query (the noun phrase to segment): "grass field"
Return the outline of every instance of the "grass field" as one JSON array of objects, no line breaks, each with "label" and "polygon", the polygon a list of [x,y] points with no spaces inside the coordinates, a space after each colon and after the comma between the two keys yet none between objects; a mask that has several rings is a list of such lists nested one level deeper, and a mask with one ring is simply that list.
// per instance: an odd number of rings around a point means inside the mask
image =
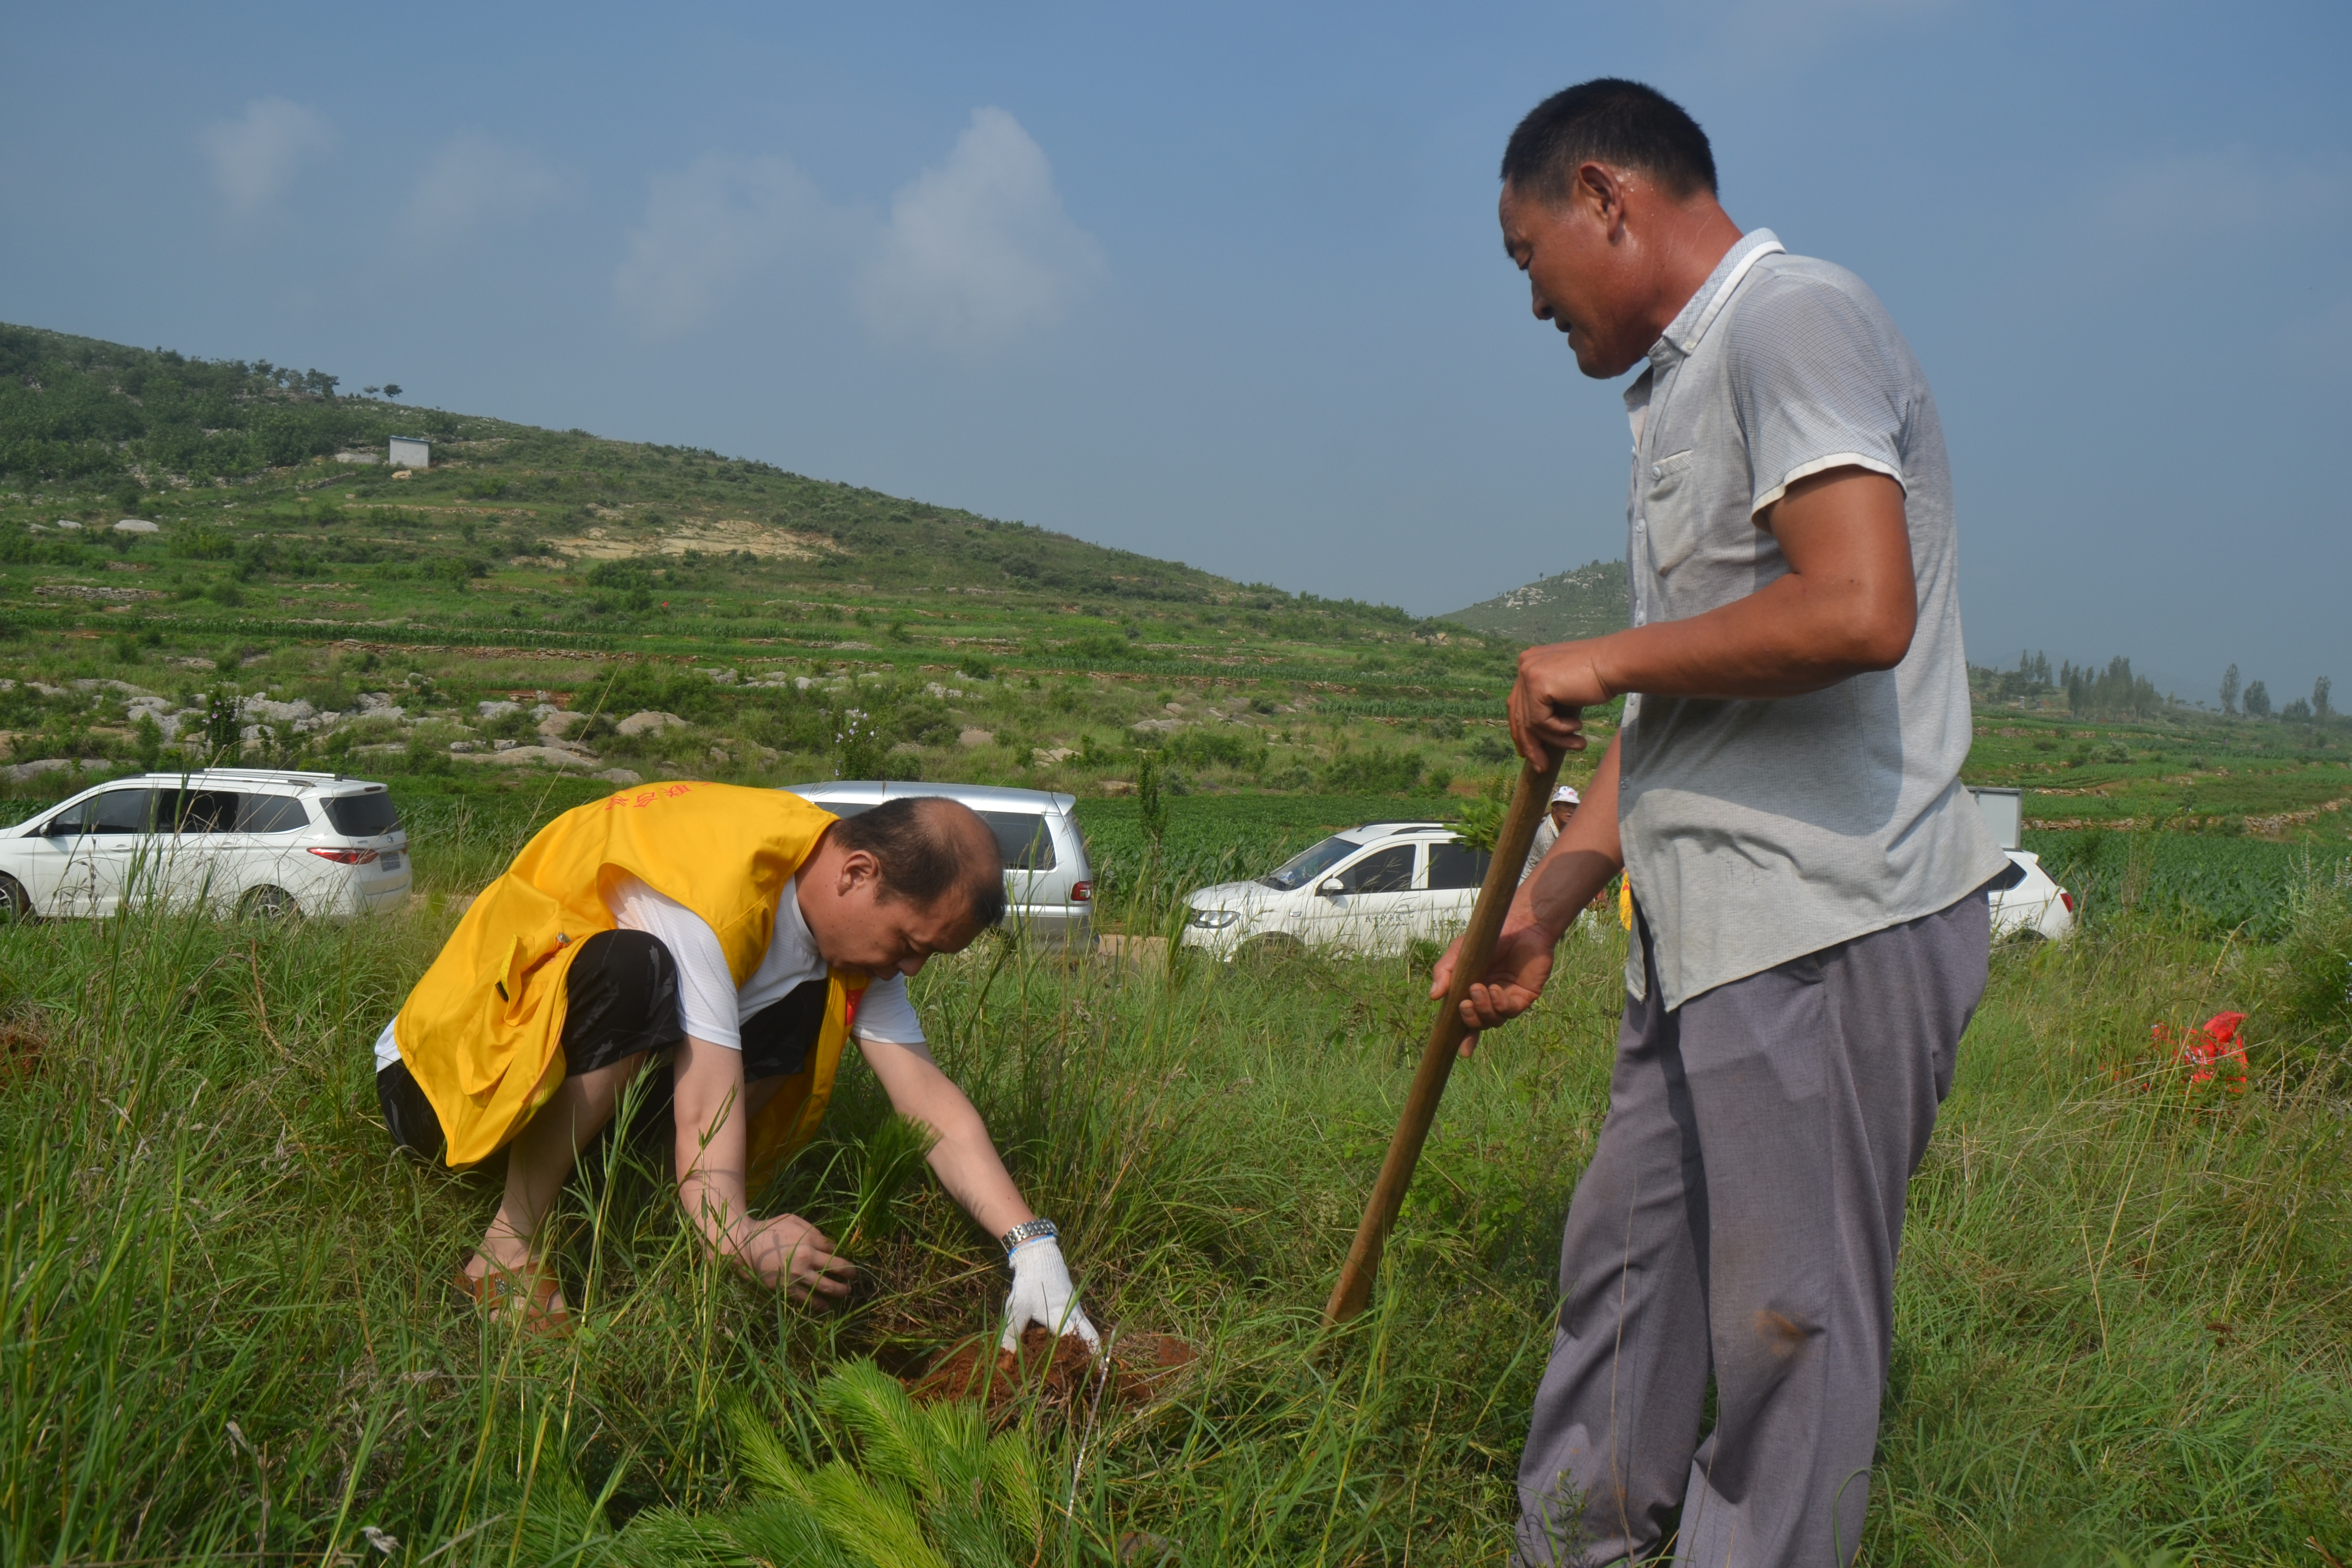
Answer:
[{"label": "grass field", "polygon": [[[1526,1404],[1544,1351],[1559,1217],[1603,1113],[1620,941],[1575,939],[1551,997],[1456,1076],[1371,1317],[1334,1342],[1314,1325],[1408,1076],[1426,978],[1405,963],[1302,963],[1259,973],[1070,967],[985,948],[928,969],[916,991],[942,1060],[973,1093],[1039,1207],[1060,1219],[1098,1322],[1184,1334],[1206,1352],[1190,1379],[1140,1412],[1036,1415],[1000,1445],[1039,1502],[997,1489],[977,1536],[837,1371],[869,1356],[896,1370],[992,1321],[1001,1288],[990,1247],[927,1182],[909,1197],[854,1313],[812,1320],[709,1266],[686,1240],[665,1186],[625,1157],[569,1200],[562,1259],[586,1322],[568,1342],[518,1342],[479,1321],[445,1282],[493,1203],[490,1177],[419,1169],[386,1152],[364,1048],[451,920],[432,902],[369,925],[247,926],[155,916],[0,931],[7,1058],[0,1124],[11,1184],[0,1260],[0,1562],[329,1562],[339,1550],[420,1564],[922,1561],[887,1524],[926,1531],[951,1562],[1112,1563],[1144,1532],[1181,1563],[1501,1563]],[[2304,1563],[2352,1554],[2346,1214],[2345,909],[2326,882],[2305,887],[2279,942],[2210,938],[2132,911],[2065,948],[2005,949],[1913,1200],[1866,1559],[1874,1563]],[[861,1068],[773,1200],[835,1224],[854,1200],[858,1147],[884,1109]],[[2149,1047],[2149,1026],[2229,1008],[2253,1014],[2249,1089],[2193,1085]],[[866,1546],[805,1538],[807,1498],[847,1488],[884,1521]],[[432,839],[453,854],[492,855],[505,828],[484,818]],[[1251,828],[1263,853],[1324,821],[1264,808]]]}]

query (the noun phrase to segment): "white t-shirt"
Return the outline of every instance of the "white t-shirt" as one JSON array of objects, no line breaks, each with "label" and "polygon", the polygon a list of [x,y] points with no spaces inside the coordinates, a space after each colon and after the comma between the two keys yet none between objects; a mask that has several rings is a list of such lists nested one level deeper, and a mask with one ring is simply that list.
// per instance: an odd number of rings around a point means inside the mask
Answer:
[{"label": "white t-shirt", "polygon": [[[680,1024],[685,1033],[715,1045],[740,1049],[740,1024],[810,980],[824,978],[828,972],[799,909],[795,883],[788,883],[781,897],[770,945],[761,963],[740,988],[735,986],[716,933],[695,913],[632,876],[614,883],[607,903],[618,929],[642,931],[659,939],[671,952],[678,972]],[[908,996],[904,975],[894,973],[868,984],[858,1005],[854,1034],[864,1039],[914,1046],[926,1043],[919,1019]],[[375,1044],[376,1070],[380,1071],[399,1058],[392,1024],[388,1023]]]}]

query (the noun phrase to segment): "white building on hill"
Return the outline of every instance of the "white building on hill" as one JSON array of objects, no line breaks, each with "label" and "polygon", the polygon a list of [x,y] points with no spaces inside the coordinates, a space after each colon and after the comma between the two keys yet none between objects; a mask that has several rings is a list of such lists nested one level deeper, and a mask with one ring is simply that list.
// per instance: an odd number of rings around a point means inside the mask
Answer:
[{"label": "white building on hill", "polygon": [[421,469],[430,468],[430,443],[427,439],[394,437],[389,441],[389,455],[392,467]]}]

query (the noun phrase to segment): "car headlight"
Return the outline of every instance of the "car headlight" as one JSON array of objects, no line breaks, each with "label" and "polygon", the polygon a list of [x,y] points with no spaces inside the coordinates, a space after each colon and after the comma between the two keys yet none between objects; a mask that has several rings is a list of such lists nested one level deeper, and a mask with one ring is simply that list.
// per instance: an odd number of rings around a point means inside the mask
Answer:
[{"label": "car headlight", "polygon": [[1194,927],[1206,930],[1223,930],[1235,924],[1242,919],[1238,911],[1218,909],[1196,909],[1192,913],[1189,923]]}]

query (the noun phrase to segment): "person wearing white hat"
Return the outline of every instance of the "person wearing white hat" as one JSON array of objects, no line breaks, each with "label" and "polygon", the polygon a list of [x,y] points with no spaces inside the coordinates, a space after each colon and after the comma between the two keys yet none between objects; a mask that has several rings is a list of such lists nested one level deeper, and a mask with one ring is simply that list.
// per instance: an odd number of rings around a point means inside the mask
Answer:
[{"label": "person wearing white hat", "polygon": [[1531,875],[1555,844],[1580,805],[1580,795],[1573,786],[1563,784],[1556,788],[1551,797],[1545,820],[1538,826],[1532,850],[1522,870],[1521,880]]}]

